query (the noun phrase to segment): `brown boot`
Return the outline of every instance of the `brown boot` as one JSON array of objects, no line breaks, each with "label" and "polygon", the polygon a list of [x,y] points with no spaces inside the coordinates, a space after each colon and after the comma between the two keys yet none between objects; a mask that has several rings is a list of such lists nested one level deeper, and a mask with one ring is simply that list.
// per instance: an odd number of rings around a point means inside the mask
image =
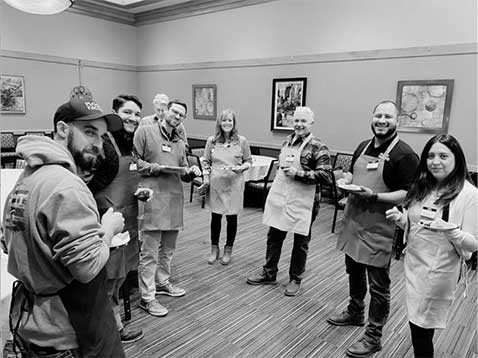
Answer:
[{"label": "brown boot", "polygon": [[221,262],[223,265],[227,265],[230,263],[232,251],[232,246],[226,246],[228,245],[224,246],[224,252],[223,256],[221,260]]},{"label": "brown boot", "polygon": [[219,254],[220,254],[218,245],[211,245],[211,253],[209,257],[208,256],[208,261],[207,261],[210,265],[214,263],[215,261],[219,259]]}]

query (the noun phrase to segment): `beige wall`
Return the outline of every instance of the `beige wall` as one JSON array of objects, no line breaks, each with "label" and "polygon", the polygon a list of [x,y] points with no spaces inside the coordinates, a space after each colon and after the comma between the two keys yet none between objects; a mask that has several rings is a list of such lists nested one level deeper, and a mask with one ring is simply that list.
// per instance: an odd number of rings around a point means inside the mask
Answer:
[{"label": "beige wall", "polygon": [[[82,60],[85,65],[81,71],[81,83],[90,88],[101,107],[105,110],[110,111],[112,97],[119,93],[137,93],[137,76],[136,71],[115,70],[124,67],[116,64],[136,64],[136,27],[129,26],[70,13],[48,16],[35,16],[18,11],[0,1],[0,37],[1,49],[0,66],[2,74],[19,75],[24,76],[25,86],[26,114],[1,114],[0,129],[6,131],[51,130],[53,114],[58,106],[67,101],[71,89],[80,83],[78,60]],[[94,67],[102,64],[113,69]]]},{"label": "beige wall", "polygon": [[[112,97],[121,92],[138,93],[145,105],[144,114],[152,113],[151,98],[159,91],[184,99],[191,105],[191,84],[214,83],[218,86],[218,108],[233,107],[238,113],[240,129],[253,143],[278,146],[285,134],[270,132],[271,90],[273,78],[304,76],[308,78],[307,103],[316,111],[317,121],[314,131],[334,150],[352,151],[360,140],[370,136],[369,125],[371,107],[378,101],[385,98],[395,99],[397,81],[415,79],[455,79],[455,83],[449,131],[459,138],[466,150],[469,164],[477,165],[476,134],[477,130],[476,5],[475,0],[459,0],[452,2],[437,0],[320,0],[278,0],[263,4],[160,23],[136,28],[70,13],[44,17],[23,14],[0,2],[1,19],[2,73],[25,76],[27,115],[2,115],[1,129],[49,129],[54,109],[65,100],[70,89],[79,82],[76,61],[80,59],[87,64],[82,70],[82,83],[91,88],[102,108],[109,110]],[[190,136],[204,138],[213,132],[214,122],[190,119],[185,123]],[[403,133],[402,137],[419,152],[429,135]],[[5,56],[5,50],[32,53],[33,60],[17,59]],[[92,61],[98,61],[105,65],[96,66]]]},{"label": "beige wall", "polygon": [[[450,117],[449,133],[457,136],[467,153],[468,163],[476,165],[477,161],[476,149],[477,121],[476,99],[478,95],[476,81],[477,74],[476,65],[477,59],[476,55],[464,55],[353,61],[342,61],[327,63],[300,64],[284,66],[266,66],[178,71],[148,72],[139,74],[140,94],[144,99],[157,88],[165,89],[173,97],[185,98],[188,106],[192,106],[191,85],[197,83],[216,83],[218,90],[218,109],[233,107],[237,112],[240,132],[246,136],[251,142],[259,144],[280,144],[286,134],[270,132],[272,79],[288,77],[307,77],[307,95],[306,102],[315,112],[317,120],[313,131],[334,150],[353,151],[360,141],[371,136],[369,125],[373,106],[383,99],[395,100],[397,80],[430,79],[455,79],[455,87]],[[191,114],[185,124],[188,134],[204,138],[214,132],[214,121],[192,119]],[[400,133],[401,137],[409,143],[416,151],[420,151],[430,134]]]},{"label": "beige wall", "polygon": [[136,65],[137,61],[136,50],[136,36],[137,32],[135,27],[66,12],[57,15],[41,16],[24,13],[13,8],[1,1],[0,7],[1,48],[7,50],[31,52],[32,53],[86,60]]},{"label": "beige wall", "polygon": [[[457,136],[466,150],[468,163],[477,165],[477,109],[476,0],[459,0],[455,2],[436,0],[363,0],[359,1],[341,0],[278,0],[260,5],[138,27],[139,62],[144,72],[139,72],[139,93],[143,99],[150,100],[153,94],[160,91],[185,99],[188,105],[192,105],[191,84],[214,83],[218,89],[218,108],[232,107],[237,111],[241,130],[254,144],[279,145],[285,134],[270,131],[272,79],[288,77],[307,77],[307,104],[315,110],[318,120],[314,130],[333,150],[353,151],[359,141],[371,136],[369,128],[370,112],[374,104],[383,99],[395,99],[397,81],[417,79],[456,79],[448,132]],[[189,119],[186,123],[187,133],[201,138],[213,133],[214,122]],[[430,135],[403,132],[401,136],[419,153]],[[463,51],[461,44],[471,44],[472,51]],[[433,52],[437,48],[445,48],[443,52]]]},{"label": "beige wall", "polygon": [[453,1],[433,0],[278,0],[258,5],[138,27],[139,65],[152,65],[274,57],[350,51],[355,51],[476,42],[476,0],[457,0]]}]

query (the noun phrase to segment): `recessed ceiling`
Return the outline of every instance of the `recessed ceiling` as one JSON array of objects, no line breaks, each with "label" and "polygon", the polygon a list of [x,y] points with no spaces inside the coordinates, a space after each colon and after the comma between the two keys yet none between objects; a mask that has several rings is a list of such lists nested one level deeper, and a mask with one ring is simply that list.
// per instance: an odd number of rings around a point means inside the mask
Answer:
[{"label": "recessed ceiling", "polygon": [[122,23],[135,26],[173,20],[186,17],[201,15],[209,13],[228,10],[241,7],[254,5],[277,0],[76,0],[73,5],[67,11],[89,16]]},{"label": "recessed ceiling", "polygon": [[141,2],[144,0],[104,0],[106,1],[114,3],[121,5],[128,5],[134,3]]}]

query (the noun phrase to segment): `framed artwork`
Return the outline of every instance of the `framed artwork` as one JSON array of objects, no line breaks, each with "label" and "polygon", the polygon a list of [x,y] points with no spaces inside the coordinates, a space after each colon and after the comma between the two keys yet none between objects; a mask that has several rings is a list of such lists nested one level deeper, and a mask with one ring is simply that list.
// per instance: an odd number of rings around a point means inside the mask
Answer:
[{"label": "framed artwork", "polygon": [[216,85],[212,84],[201,84],[192,86],[193,106],[193,118],[200,119],[215,120],[217,115],[217,89]]},{"label": "framed artwork", "polygon": [[299,78],[285,78],[273,79],[272,90],[271,131],[292,131],[293,129],[291,121],[292,116],[297,106],[305,106],[307,78],[303,77]]},{"label": "framed artwork", "polygon": [[26,111],[25,106],[25,99],[24,80],[23,76],[4,75],[0,75],[1,108],[0,113],[10,113],[25,114]]},{"label": "framed artwork", "polygon": [[398,130],[404,132],[417,132],[433,134],[443,133],[447,133],[453,92],[454,80],[449,79],[445,80],[423,80],[399,81],[397,89],[397,104],[400,110]]}]

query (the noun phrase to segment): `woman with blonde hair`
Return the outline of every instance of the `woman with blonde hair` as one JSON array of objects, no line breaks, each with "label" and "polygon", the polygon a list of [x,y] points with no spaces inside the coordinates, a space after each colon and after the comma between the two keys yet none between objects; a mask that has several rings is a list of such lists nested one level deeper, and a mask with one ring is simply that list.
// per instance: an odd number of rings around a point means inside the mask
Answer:
[{"label": "woman with blonde hair", "polygon": [[244,180],[242,173],[250,168],[252,161],[250,148],[246,138],[238,134],[235,111],[226,108],[217,116],[215,135],[208,138],[202,160],[204,179],[204,184],[200,191],[206,192],[206,201],[211,211],[211,254],[208,259],[208,264],[213,264],[220,257],[219,242],[222,216],[226,215],[227,225],[227,238],[221,263],[225,265],[229,264],[237,231],[237,215],[242,210],[243,204]]}]

